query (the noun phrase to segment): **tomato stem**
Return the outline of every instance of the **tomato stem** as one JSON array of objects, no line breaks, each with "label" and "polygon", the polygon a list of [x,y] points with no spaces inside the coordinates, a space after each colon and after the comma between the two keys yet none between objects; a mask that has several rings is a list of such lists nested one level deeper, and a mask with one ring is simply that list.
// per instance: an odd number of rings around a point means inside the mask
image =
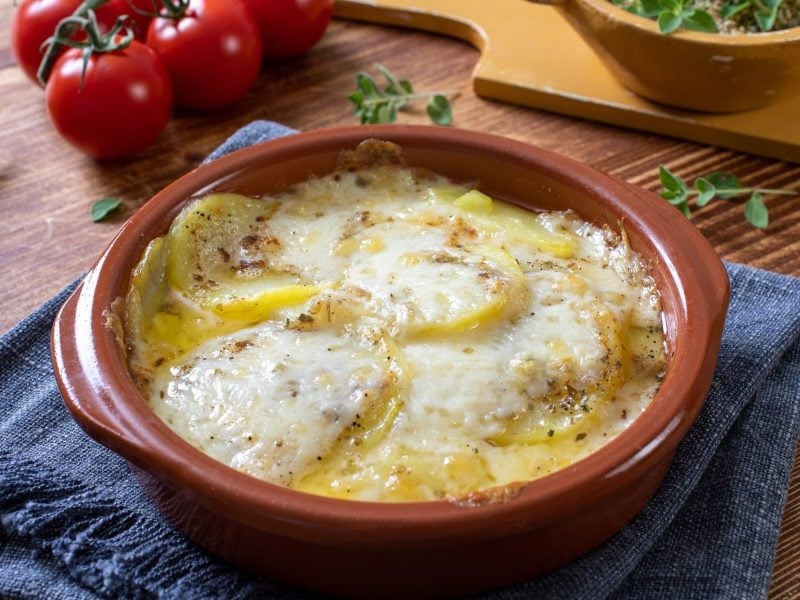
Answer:
[{"label": "tomato stem", "polygon": [[[53,36],[47,39],[42,46],[47,48],[37,73],[38,80],[45,86],[62,47],[83,48],[83,67],[81,77],[82,88],[90,57],[95,53],[113,52],[127,48],[134,39],[134,33],[129,24],[130,17],[126,15],[118,17],[112,29],[105,35],[100,32],[94,9],[104,4],[109,0],[85,0],[74,14],[61,20],[57,26]],[[73,39],[74,34],[81,30],[85,32],[87,37],[86,41]]]},{"label": "tomato stem", "polygon": [[68,17],[60,22],[57,26],[53,36],[49,38],[42,44],[42,48],[47,48],[37,72],[37,77],[41,84],[45,85],[56,60],[61,50],[65,46],[71,46],[71,44],[65,42],[80,29],[80,25],[71,21],[72,17],[85,17],[89,10],[94,10],[107,3],[110,0],[84,0],[71,17]]}]

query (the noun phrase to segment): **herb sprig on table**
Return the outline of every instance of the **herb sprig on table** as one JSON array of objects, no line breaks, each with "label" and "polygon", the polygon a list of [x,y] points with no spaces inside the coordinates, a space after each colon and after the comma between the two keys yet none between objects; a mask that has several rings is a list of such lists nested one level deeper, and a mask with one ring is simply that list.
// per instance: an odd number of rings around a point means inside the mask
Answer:
[{"label": "herb sprig on table", "polygon": [[392,123],[397,119],[398,111],[411,102],[424,99],[428,99],[427,112],[431,120],[438,125],[450,125],[452,121],[452,109],[447,96],[456,96],[458,92],[416,92],[408,80],[397,77],[381,64],[374,64],[387,83],[382,88],[372,75],[366,72],[359,72],[356,76],[357,89],[347,97],[354,104],[354,114],[359,116],[362,124],[379,124]]},{"label": "herb sprig on table", "polygon": [[688,202],[691,198],[695,198],[695,207],[703,207],[715,198],[727,200],[742,196],[750,195],[744,205],[744,213],[747,220],[752,226],[763,230],[769,225],[769,213],[764,201],[764,195],[797,195],[798,191],[743,186],[735,174],[727,172],[715,172],[695,179],[691,189],[680,176],[670,171],[665,165],[659,165],[659,177],[663,188],[661,196],[681,211],[686,217],[691,218],[691,209]]}]

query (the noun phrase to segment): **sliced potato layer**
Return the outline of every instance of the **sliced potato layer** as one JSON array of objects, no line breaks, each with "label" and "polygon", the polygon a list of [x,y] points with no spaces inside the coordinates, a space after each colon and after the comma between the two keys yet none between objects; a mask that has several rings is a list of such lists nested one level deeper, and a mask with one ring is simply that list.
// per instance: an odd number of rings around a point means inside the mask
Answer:
[{"label": "sliced potato layer", "polygon": [[380,500],[392,502],[403,502],[416,501],[423,497],[434,499],[457,498],[475,490],[497,485],[486,460],[469,448],[447,453],[435,453],[402,446],[387,449],[375,461],[375,454],[355,453],[346,461],[313,473],[295,487],[301,491],[339,498],[366,497],[374,496],[377,486]]},{"label": "sliced potato layer", "polygon": [[510,379],[516,383],[522,393],[526,392],[531,377],[545,377],[547,381],[547,392],[542,395],[529,397],[523,410],[513,415],[506,423],[502,432],[488,440],[500,446],[515,444],[531,444],[545,442],[572,435],[601,421],[606,413],[608,404],[619,391],[625,381],[629,358],[623,346],[624,332],[610,311],[595,304],[586,309],[595,336],[602,353],[597,363],[602,369],[587,382],[581,376],[579,363],[563,349],[553,348],[556,358],[546,363],[538,363],[530,359],[519,360],[512,366]]},{"label": "sliced potato layer", "polygon": [[380,240],[379,250],[356,251],[351,256],[351,265],[344,277],[347,284],[365,292],[363,296],[372,313],[378,315],[396,335],[417,335],[434,336],[455,334],[485,326],[524,309],[526,294],[522,272],[513,258],[501,249],[489,246],[458,247],[450,244],[446,230],[415,223],[397,221],[374,226],[364,233],[365,239]]},{"label": "sliced potato layer", "polygon": [[398,379],[396,367],[385,346],[368,344],[357,338],[323,330],[295,331],[273,322],[204,342],[174,365],[162,365],[156,372],[155,392],[161,398],[155,410],[167,423],[188,422],[192,425],[191,442],[212,456],[255,475],[270,473],[282,483],[291,484],[325,460],[341,438],[358,435],[363,440],[383,435],[391,426]]},{"label": "sliced potato layer", "polygon": [[311,493],[350,499],[386,501],[481,498],[473,492],[539,477],[581,459],[624,429],[654,395],[665,361],[657,292],[623,237],[585,223],[571,213],[534,213],[424,171],[387,166],[344,171],[303,182],[265,200],[222,192],[191,201],[175,219],[167,235],[152,242],[133,273],[127,299],[126,322],[131,371],[156,413],[183,437],[208,454],[244,473]]},{"label": "sliced potato layer", "polygon": [[576,240],[574,234],[566,229],[556,230],[542,215],[526,210],[505,202],[495,200],[479,191],[474,189],[459,195],[455,195],[458,188],[445,187],[430,189],[429,198],[436,202],[451,203],[466,214],[479,229],[509,243],[509,236],[528,246],[533,250],[560,258],[571,258],[576,252]]},{"label": "sliced potato layer", "polygon": [[222,317],[253,323],[269,318],[279,309],[301,303],[320,291],[315,286],[303,284],[298,276],[285,267],[277,268],[273,266],[281,253],[282,241],[270,228],[269,220],[276,209],[276,202],[249,198],[235,194],[213,194],[188,205],[174,222],[167,237],[167,254],[166,275],[169,285],[203,308],[213,311]]}]

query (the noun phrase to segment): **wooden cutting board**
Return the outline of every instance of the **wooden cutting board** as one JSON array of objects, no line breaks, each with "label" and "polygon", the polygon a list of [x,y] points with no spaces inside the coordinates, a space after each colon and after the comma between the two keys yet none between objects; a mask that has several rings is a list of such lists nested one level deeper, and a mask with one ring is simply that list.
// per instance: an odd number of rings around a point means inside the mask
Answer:
[{"label": "wooden cutting board", "polygon": [[474,89],[478,95],[602,122],[639,129],[800,163],[800,97],[784,99],[764,108],[734,114],[709,114],[670,109],[638,97],[619,83],[554,8],[521,0],[337,0],[334,13],[340,17],[425,30],[462,39],[476,46],[482,54],[473,74]]}]

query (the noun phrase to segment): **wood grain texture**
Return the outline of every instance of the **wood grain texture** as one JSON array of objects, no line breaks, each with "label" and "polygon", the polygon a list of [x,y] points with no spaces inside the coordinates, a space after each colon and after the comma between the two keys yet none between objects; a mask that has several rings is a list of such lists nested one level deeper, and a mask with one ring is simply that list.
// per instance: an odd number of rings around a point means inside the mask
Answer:
[{"label": "wood grain texture", "polygon": [[[479,53],[461,42],[410,31],[336,20],[319,46],[306,56],[293,62],[265,66],[258,84],[240,103],[229,109],[209,113],[177,112],[159,142],[134,160],[97,163],[74,150],[56,134],[47,120],[42,91],[31,85],[13,61],[8,44],[8,30],[13,8],[10,2],[0,5],[0,211],[0,281],[0,333],[7,329],[89,267],[123,221],[159,188],[193,168],[205,155],[239,127],[254,119],[271,119],[302,130],[356,123],[345,95],[353,89],[353,74],[380,61],[398,74],[411,78],[418,89],[458,89],[463,93],[454,103],[455,126],[507,136],[560,152],[650,190],[658,189],[657,166],[661,162],[688,179],[713,170],[734,170],[748,184],[800,189],[799,166],[479,99],[471,90],[470,76]],[[772,222],[767,233],[753,230],[745,223],[740,204],[716,202],[696,212],[695,223],[724,259],[800,276],[800,200],[773,199],[769,200]],[[800,470],[796,465],[770,597],[784,599],[800,597],[800,552]],[[104,196],[122,196],[125,211],[109,223],[93,224],[88,216],[92,201]],[[400,116],[403,122],[426,123],[424,108]]]}]

